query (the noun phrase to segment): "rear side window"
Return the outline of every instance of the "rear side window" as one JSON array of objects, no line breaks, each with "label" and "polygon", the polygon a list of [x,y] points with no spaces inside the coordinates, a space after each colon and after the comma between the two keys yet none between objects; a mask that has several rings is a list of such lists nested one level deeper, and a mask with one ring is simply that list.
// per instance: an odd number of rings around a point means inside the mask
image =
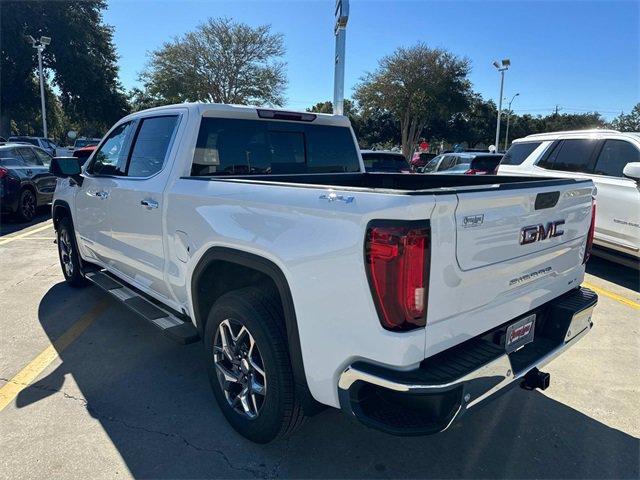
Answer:
[{"label": "rear side window", "polygon": [[15,148],[5,148],[0,150],[0,166],[7,167],[24,167],[25,163],[21,156],[18,153]]},{"label": "rear side window", "polygon": [[177,122],[177,116],[162,116],[142,119],[134,141],[127,171],[127,176],[132,177],[148,177],[157,173],[162,169],[167,153]]},{"label": "rear side window", "polygon": [[501,162],[502,165],[521,165],[524,161],[542,142],[525,142],[523,143],[516,143],[511,146],[505,154]]},{"label": "rear side window", "polygon": [[548,157],[539,165],[544,168],[562,171],[584,173],[590,173],[590,162],[597,140],[583,139],[570,139],[563,141],[555,147]]},{"label": "rear side window", "polygon": [[44,166],[43,162],[38,158],[32,148],[26,147],[19,147],[17,149],[20,155],[28,166]]},{"label": "rear side window", "polygon": [[360,169],[357,153],[351,132],[348,128],[318,125],[311,125],[277,121],[241,120],[237,119],[203,118],[201,124],[190,175],[198,176],[273,174],[306,173],[356,172]]},{"label": "rear side window", "polygon": [[628,142],[621,140],[606,140],[597,159],[594,173],[596,174],[617,177],[623,177],[623,169],[627,163],[640,161],[640,152],[635,146]]}]

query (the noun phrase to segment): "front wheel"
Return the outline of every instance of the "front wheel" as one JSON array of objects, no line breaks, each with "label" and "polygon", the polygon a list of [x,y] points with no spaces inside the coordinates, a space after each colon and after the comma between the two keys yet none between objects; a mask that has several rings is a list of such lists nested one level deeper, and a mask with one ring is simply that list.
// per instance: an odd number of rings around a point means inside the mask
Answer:
[{"label": "front wheel", "polygon": [[70,218],[66,217],[60,220],[57,231],[57,242],[60,262],[64,277],[67,283],[74,287],[81,287],[86,285],[87,281],[82,273],[81,269],[79,256],[74,237],[73,229]]},{"label": "front wheel", "polygon": [[254,287],[247,287],[224,295],[218,299],[210,311],[205,329],[204,342],[207,354],[209,378],[214,394],[223,414],[234,429],[247,438],[258,443],[266,443],[289,435],[302,424],[304,417],[296,396],[285,331],[281,310],[273,296],[261,289]]}]

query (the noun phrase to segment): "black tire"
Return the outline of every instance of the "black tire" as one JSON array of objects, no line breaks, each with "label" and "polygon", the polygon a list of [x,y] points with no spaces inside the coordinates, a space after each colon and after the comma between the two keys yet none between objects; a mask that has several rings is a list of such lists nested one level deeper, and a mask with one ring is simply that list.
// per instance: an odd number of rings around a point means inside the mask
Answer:
[{"label": "black tire", "polygon": [[22,222],[29,222],[35,217],[37,206],[37,200],[35,195],[32,190],[26,188],[21,191],[20,195],[19,202],[17,209],[16,214],[17,219]]},{"label": "black tire", "polygon": [[[210,310],[205,329],[204,341],[207,357],[207,367],[210,381],[214,394],[223,414],[234,429],[248,439],[257,443],[267,443],[275,439],[287,437],[303,424],[304,416],[295,392],[294,380],[289,356],[285,325],[279,303],[273,295],[262,289],[255,287],[248,287],[227,293],[218,299]],[[235,325],[245,327],[257,347],[264,371],[265,394],[256,417],[250,418],[235,409],[227,398],[218,374],[214,348],[220,326],[224,322],[230,320]],[[234,385],[233,381],[225,383]],[[241,410],[241,405],[235,406]]]},{"label": "black tire", "polygon": [[57,235],[57,241],[60,264],[62,269],[63,274],[67,283],[72,286],[78,288],[86,286],[88,282],[82,273],[80,261],[71,219],[68,217],[64,217],[58,222]]}]

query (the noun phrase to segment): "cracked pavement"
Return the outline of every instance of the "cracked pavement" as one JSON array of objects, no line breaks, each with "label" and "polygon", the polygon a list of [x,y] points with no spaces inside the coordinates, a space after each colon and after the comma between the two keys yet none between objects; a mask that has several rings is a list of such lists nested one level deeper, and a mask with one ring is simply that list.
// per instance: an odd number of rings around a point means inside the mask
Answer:
[{"label": "cracked pavement", "polygon": [[[594,319],[596,328],[580,344],[549,366],[553,384],[545,393],[515,390],[455,424],[450,430],[437,436],[398,438],[370,430],[350,421],[338,411],[329,409],[310,419],[297,434],[287,440],[265,445],[251,444],[230,429],[210,393],[201,344],[178,346],[114,301],[47,369],[0,413],[0,478],[264,478],[587,478],[639,478],[640,427],[636,411],[640,394],[640,350],[637,311],[602,296]],[[75,291],[63,284],[51,228],[35,235],[36,239],[0,245],[0,332],[0,387],[10,381],[22,368],[104,297],[95,287]],[[637,281],[634,273],[598,261],[589,281],[635,299],[638,293],[629,289]],[[1,232],[20,231],[20,225],[4,224]],[[48,220],[44,213],[38,221]]]}]

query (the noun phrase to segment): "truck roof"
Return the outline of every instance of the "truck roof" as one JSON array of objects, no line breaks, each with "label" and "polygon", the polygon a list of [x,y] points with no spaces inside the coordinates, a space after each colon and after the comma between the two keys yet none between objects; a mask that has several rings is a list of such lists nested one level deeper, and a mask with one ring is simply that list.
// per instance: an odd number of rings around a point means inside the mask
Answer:
[{"label": "truck roof", "polygon": [[339,126],[350,126],[350,122],[346,116],[303,111],[288,110],[266,106],[234,105],[230,104],[206,103],[195,102],[193,103],[184,103],[161,106],[136,112],[124,118],[133,118],[153,112],[161,112],[167,110],[179,108],[186,109],[191,113],[202,116],[209,117],[241,118],[259,120],[258,111],[265,111],[304,115],[313,115],[316,117],[311,122],[307,121],[303,123],[308,123]]}]

